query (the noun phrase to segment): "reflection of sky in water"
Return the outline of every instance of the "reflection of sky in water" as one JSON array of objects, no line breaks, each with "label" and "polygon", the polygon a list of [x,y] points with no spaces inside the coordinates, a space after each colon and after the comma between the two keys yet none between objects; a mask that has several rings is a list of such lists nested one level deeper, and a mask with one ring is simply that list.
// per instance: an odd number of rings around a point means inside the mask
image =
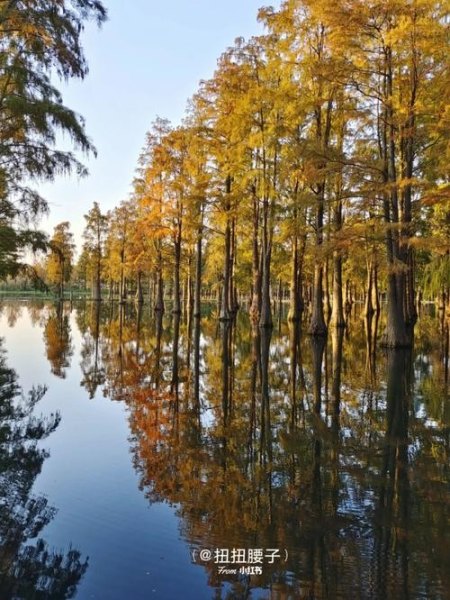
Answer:
[{"label": "reflection of sky in water", "polygon": [[[201,426],[206,429],[210,428],[214,422],[214,416],[213,407],[208,404],[205,387],[203,382],[205,374],[207,373],[207,367],[204,356],[205,356],[205,350],[208,346],[208,342],[204,335],[200,332],[200,342],[199,340],[200,354],[199,366],[200,378],[199,390],[201,411],[200,417],[201,421]],[[220,399],[220,385],[218,381],[217,386],[217,403]]]},{"label": "reflection of sky in water", "polygon": [[75,311],[71,315],[71,334],[75,352],[66,380],[52,376],[45,353],[41,327],[31,325],[27,309],[23,309],[22,315],[14,328],[9,328],[4,313],[0,318],[0,336],[4,338],[7,351],[7,364],[17,371],[20,384],[26,392],[33,384],[47,384],[48,391],[37,407],[38,414],[48,414],[59,409],[62,419],[56,431],[42,445],[50,450],[50,456],[44,463],[42,472],[35,483],[32,493],[45,495],[58,512],[55,518],[41,533],[51,548],[66,549],[71,545],[81,551],[83,557],[89,556],[89,567],[79,587],[77,598],[93,598],[101,600],[138,600],[179,598],[180,581],[189,582],[191,598],[211,598],[205,584],[205,574],[201,568],[193,569],[187,546],[179,543],[178,521],[174,509],[166,504],[149,504],[139,489],[138,476],[131,467],[127,410],[124,404],[109,401],[98,388],[95,398],[90,400],[80,384],[82,374],[78,364],[81,339],[75,320]]}]

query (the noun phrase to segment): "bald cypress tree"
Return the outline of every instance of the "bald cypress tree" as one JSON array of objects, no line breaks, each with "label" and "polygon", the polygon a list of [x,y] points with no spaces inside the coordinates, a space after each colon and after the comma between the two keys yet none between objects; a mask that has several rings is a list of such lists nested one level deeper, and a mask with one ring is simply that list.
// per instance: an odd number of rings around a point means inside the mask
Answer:
[{"label": "bald cypress tree", "polygon": [[94,202],[92,209],[84,216],[86,223],[83,235],[84,242],[83,249],[87,254],[89,258],[92,285],[91,287],[93,300],[97,301],[101,301],[101,280],[105,251],[105,244],[108,228],[107,216],[102,213],[97,202]]}]

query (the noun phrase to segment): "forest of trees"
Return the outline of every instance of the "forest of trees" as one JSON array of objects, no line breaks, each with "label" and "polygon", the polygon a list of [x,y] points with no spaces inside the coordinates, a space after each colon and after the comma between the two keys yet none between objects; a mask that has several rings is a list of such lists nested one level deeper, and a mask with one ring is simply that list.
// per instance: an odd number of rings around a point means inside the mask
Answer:
[{"label": "forest of trees", "polygon": [[148,282],[155,310],[164,310],[164,298],[170,298],[170,311],[181,312],[183,303],[199,316],[202,290],[218,299],[220,320],[232,319],[238,307],[248,307],[254,322],[264,327],[272,325],[272,298],[290,296],[289,319],[298,321],[307,308],[310,334],[317,335],[345,324],[346,310],[356,297],[364,300],[367,315],[386,306],[385,345],[393,347],[409,345],[423,294],[447,304],[449,281],[449,110],[446,92],[449,82],[449,3],[428,1],[338,2],[298,0],[284,2],[279,10],[261,8],[259,15],[267,33],[246,41],[240,39],[220,57],[214,77],[201,83],[180,126],[172,127],[166,120],[157,118],[148,132],[130,197],[107,216],[108,227],[94,208],[88,217],[89,236],[81,259],[98,294],[100,253],[102,281],[123,301],[130,290],[143,300],[143,282]]},{"label": "forest of trees", "polygon": [[[450,112],[446,93],[450,73],[449,2],[382,0],[369,1],[285,0],[279,9],[262,8],[258,15],[266,33],[246,41],[240,38],[221,56],[212,79],[201,82],[197,93],[189,102],[186,117],[178,127],[158,117],[150,128],[139,160],[131,196],[106,215],[96,203],[87,216],[83,250],[72,277],[80,284],[90,286],[93,298],[150,298],[156,312],[165,310],[165,301],[175,314],[187,309],[199,317],[201,297],[215,298],[220,320],[232,320],[238,308],[248,309],[255,324],[272,327],[273,299],[289,299],[289,320],[298,321],[307,315],[309,332],[317,337],[346,324],[346,313],[356,298],[364,302],[365,315],[382,310],[386,321],[383,343],[389,347],[410,346],[421,300],[437,300],[444,311],[450,298],[449,139]],[[63,290],[69,263],[63,265],[53,243],[53,275],[46,280]],[[101,19],[97,3],[87,3],[96,14]]]}]

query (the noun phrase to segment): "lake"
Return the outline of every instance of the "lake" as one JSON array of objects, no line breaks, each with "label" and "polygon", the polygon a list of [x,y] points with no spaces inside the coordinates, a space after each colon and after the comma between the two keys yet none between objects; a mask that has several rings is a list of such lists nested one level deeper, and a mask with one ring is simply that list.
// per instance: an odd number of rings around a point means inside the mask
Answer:
[{"label": "lake", "polygon": [[218,323],[212,307],[206,306],[202,322],[168,313],[157,317],[146,304],[140,309],[134,305],[2,300],[0,304],[0,599],[200,600],[205,599],[378,599],[383,600],[450,599],[450,472],[449,325],[430,309],[419,317],[414,349],[385,351],[376,344],[384,326],[374,318],[368,322],[353,313],[345,331],[330,332],[326,340],[304,336],[301,325],[288,324],[282,307],[274,330],[253,328],[245,314],[239,313],[235,323]]}]

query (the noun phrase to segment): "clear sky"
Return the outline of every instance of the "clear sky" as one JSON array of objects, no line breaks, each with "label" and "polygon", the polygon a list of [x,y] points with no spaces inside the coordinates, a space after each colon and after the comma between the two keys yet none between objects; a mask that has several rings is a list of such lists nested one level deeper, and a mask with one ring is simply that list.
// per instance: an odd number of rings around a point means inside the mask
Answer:
[{"label": "clear sky", "polygon": [[42,219],[40,227],[51,233],[55,224],[66,220],[70,221],[78,243],[84,224],[83,216],[91,207],[94,201],[98,201],[103,211],[111,209],[128,196],[139,154],[144,142],[145,133],[156,116],[168,118],[175,124],[179,123],[183,116],[187,100],[197,89],[199,81],[212,76],[219,56],[238,37],[249,37],[262,31],[261,25],[257,23],[257,9],[268,2],[258,0],[103,0],[110,17],[100,31],[92,25],[87,26],[83,41],[90,71],[87,79],[57,86],[62,90],[65,104],[85,117],[87,131],[98,150],[98,158],[82,159],[91,172],[88,178],[79,181],[75,176],[57,179],[54,183],[39,186],[40,191],[50,203],[50,216]]}]

